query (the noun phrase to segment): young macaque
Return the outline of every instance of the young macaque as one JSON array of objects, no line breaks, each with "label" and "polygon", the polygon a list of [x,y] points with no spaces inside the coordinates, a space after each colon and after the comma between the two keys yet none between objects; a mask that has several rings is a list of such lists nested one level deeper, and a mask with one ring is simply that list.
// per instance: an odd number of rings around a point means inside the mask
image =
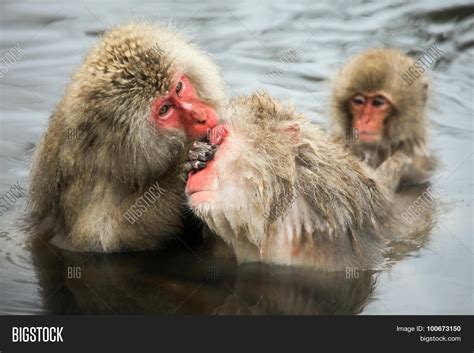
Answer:
[{"label": "young macaque", "polygon": [[187,151],[193,141],[205,139],[207,130],[217,125],[219,111],[225,103],[225,86],[218,67],[210,57],[175,29],[158,25],[132,23],[117,27],[107,32],[99,43],[94,46],[72,78],[64,96],[50,119],[48,127],[37,148],[30,177],[29,206],[36,225],[50,236],[56,245],[75,251],[111,252],[152,249],[162,245],[164,240],[181,231],[185,204],[183,165],[187,158]]},{"label": "young macaque", "polygon": [[210,133],[211,142],[219,145],[214,157],[205,168],[190,173],[186,187],[189,203],[194,212],[233,249],[239,263],[258,262],[285,265],[295,265],[328,270],[344,270],[348,265],[360,268],[372,268],[382,261],[384,246],[387,241],[396,238],[397,231],[403,234],[402,225],[380,186],[370,176],[370,171],[338,143],[331,141],[321,130],[291,108],[281,104],[263,93],[234,99],[223,115],[225,123],[216,127]]},{"label": "young macaque", "polygon": [[429,178],[437,163],[427,147],[427,121],[425,113],[428,91],[428,81],[423,75],[409,84],[403,79],[411,70],[415,70],[416,64],[414,60],[393,49],[371,49],[351,59],[340,71],[333,83],[332,104],[332,135],[354,151],[357,156],[377,171],[382,182],[392,190],[396,190],[398,186],[423,183]]}]

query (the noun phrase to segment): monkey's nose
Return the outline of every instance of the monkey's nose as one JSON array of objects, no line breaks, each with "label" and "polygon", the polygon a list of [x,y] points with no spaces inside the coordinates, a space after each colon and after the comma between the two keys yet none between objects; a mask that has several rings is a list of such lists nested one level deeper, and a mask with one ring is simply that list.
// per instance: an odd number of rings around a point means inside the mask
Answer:
[{"label": "monkey's nose", "polygon": [[190,116],[192,120],[194,120],[195,123],[202,124],[206,123],[208,119],[207,116],[206,112],[200,109],[195,109],[191,112]]},{"label": "monkey's nose", "polygon": [[207,121],[207,117],[203,115],[200,115],[196,117],[196,119],[197,123],[201,124],[205,124]]}]

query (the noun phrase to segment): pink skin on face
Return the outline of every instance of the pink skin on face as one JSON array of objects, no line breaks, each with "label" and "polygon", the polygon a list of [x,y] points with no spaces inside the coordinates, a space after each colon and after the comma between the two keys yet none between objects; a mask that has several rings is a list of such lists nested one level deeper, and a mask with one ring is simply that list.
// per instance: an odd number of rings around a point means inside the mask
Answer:
[{"label": "pink skin on face", "polygon": [[[211,202],[213,194],[217,191],[213,185],[218,178],[217,174],[216,163],[219,157],[219,150],[213,159],[209,161],[204,169],[191,172],[189,175],[185,190],[190,199],[191,203],[195,205],[201,203]],[[224,125],[219,125],[210,131],[209,138],[211,143],[218,145],[223,145],[227,136],[229,135],[229,129]]]},{"label": "pink skin on face", "polygon": [[218,117],[214,109],[199,99],[193,86],[186,76],[182,75],[169,94],[159,99],[155,99],[152,103],[152,119],[160,128],[184,130],[188,138],[195,140],[200,140],[206,136],[208,129],[214,128],[218,122]]},{"label": "pink skin on face", "polygon": [[352,122],[352,127],[358,130],[360,140],[364,142],[373,143],[380,141],[383,131],[384,121],[389,114],[392,108],[392,104],[384,95],[375,93],[377,94],[356,94],[350,101],[350,108],[353,119]]}]

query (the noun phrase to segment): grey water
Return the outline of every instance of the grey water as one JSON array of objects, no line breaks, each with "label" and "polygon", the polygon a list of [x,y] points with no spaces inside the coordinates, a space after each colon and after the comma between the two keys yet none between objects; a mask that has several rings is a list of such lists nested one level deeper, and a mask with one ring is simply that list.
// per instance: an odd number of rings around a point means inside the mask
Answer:
[{"label": "grey water", "polygon": [[[38,240],[32,244],[22,222],[26,209],[25,197],[19,197],[0,215],[0,314],[110,314],[133,313],[178,314],[474,314],[473,295],[473,170],[474,4],[470,1],[268,1],[116,1],[102,2],[79,0],[71,2],[2,1],[0,5],[0,58],[15,49],[16,59],[0,69],[0,197],[17,184],[25,188],[32,152],[71,74],[100,33],[111,26],[131,19],[171,22],[187,31],[203,48],[212,53],[221,67],[231,95],[264,88],[279,99],[289,100],[315,122],[327,126],[330,79],[350,56],[368,47],[397,47],[415,56],[434,44],[444,53],[429,70],[432,95],[429,106],[431,146],[441,162],[433,181],[438,191],[441,206],[435,216],[434,227],[418,243],[393,245],[389,262],[383,270],[370,272],[332,273],[305,271],[292,268],[249,265],[236,269],[232,261],[216,261],[184,247],[151,252],[107,255],[70,253]],[[408,205],[423,191],[415,188],[399,195]]]}]

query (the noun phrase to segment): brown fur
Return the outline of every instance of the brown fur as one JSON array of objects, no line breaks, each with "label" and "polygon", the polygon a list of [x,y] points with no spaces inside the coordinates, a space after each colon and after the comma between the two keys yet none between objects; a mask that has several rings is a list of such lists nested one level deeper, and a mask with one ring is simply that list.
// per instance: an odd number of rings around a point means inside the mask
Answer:
[{"label": "brown fur", "polygon": [[[383,260],[383,249],[386,242],[395,238],[398,231],[403,232],[402,225],[391,209],[390,203],[381,187],[370,176],[370,172],[339,144],[331,141],[318,126],[312,124],[292,108],[284,106],[264,93],[234,99],[225,113],[230,133],[217,152],[215,158],[215,177],[212,183],[204,188],[214,191],[209,201],[193,204],[192,197],[189,204],[214,232],[223,238],[234,250],[239,263],[258,261],[277,264],[306,266],[330,270],[341,270],[348,266],[357,266],[361,268],[372,268]],[[268,210],[280,209],[273,217],[267,217]]]},{"label": "brown fur", "polygon": [[[428,81],[424,74],[416,80],[409,87],[402,77],[414,63],[413,59],[394,49],[370,49],[349,60],[339,72],[333,83],[332,102],[331,127],[333,136],[351,149],[372,168],[377,168],[384,163],[383,167],[378,171],[381,181],[391,188],[396,188],[399,183],[406,184],[414,184],[426,181],[435,168],[435,160],[427,148],[427,134],[428,122],[425,111],[428,94]],[[356,94],[362,92],[383,92],[393,105],[391,115],[387,117],[382,141],[377,144],[365,144],[354,138],[347,138],[345,134],[352,129],[352,118],[349,107],[349,100]],[[395,159],[389,159],[401,151]]]},{"label": "brown fur", "polygon": [[[45,226],[58,245],[75,250],[106,252],[149,249],[159,246],[166,236],[177,233],[182,229],[183,195],[184,183],[180,175],[180,164],[185,158],[186,147],[189,142],[181,130],[161,130],[147,121],[151,114],[150,104],[154,97],[163,95],[180,73],[186,74],[193,84],[199,97],[219,111],[225,101],[225,88],[219,70],[210,57],[193,44],[181,33],[172,28],[149,24],[130,23],[110,30],[85,58],[84,62],[74,75],[64,95],[50,119],[48,127],[37,148],[30,176],[29,207],[37,224]],[[122,215],[154,184],[165,190],[153,206],[132,225]]]}]

